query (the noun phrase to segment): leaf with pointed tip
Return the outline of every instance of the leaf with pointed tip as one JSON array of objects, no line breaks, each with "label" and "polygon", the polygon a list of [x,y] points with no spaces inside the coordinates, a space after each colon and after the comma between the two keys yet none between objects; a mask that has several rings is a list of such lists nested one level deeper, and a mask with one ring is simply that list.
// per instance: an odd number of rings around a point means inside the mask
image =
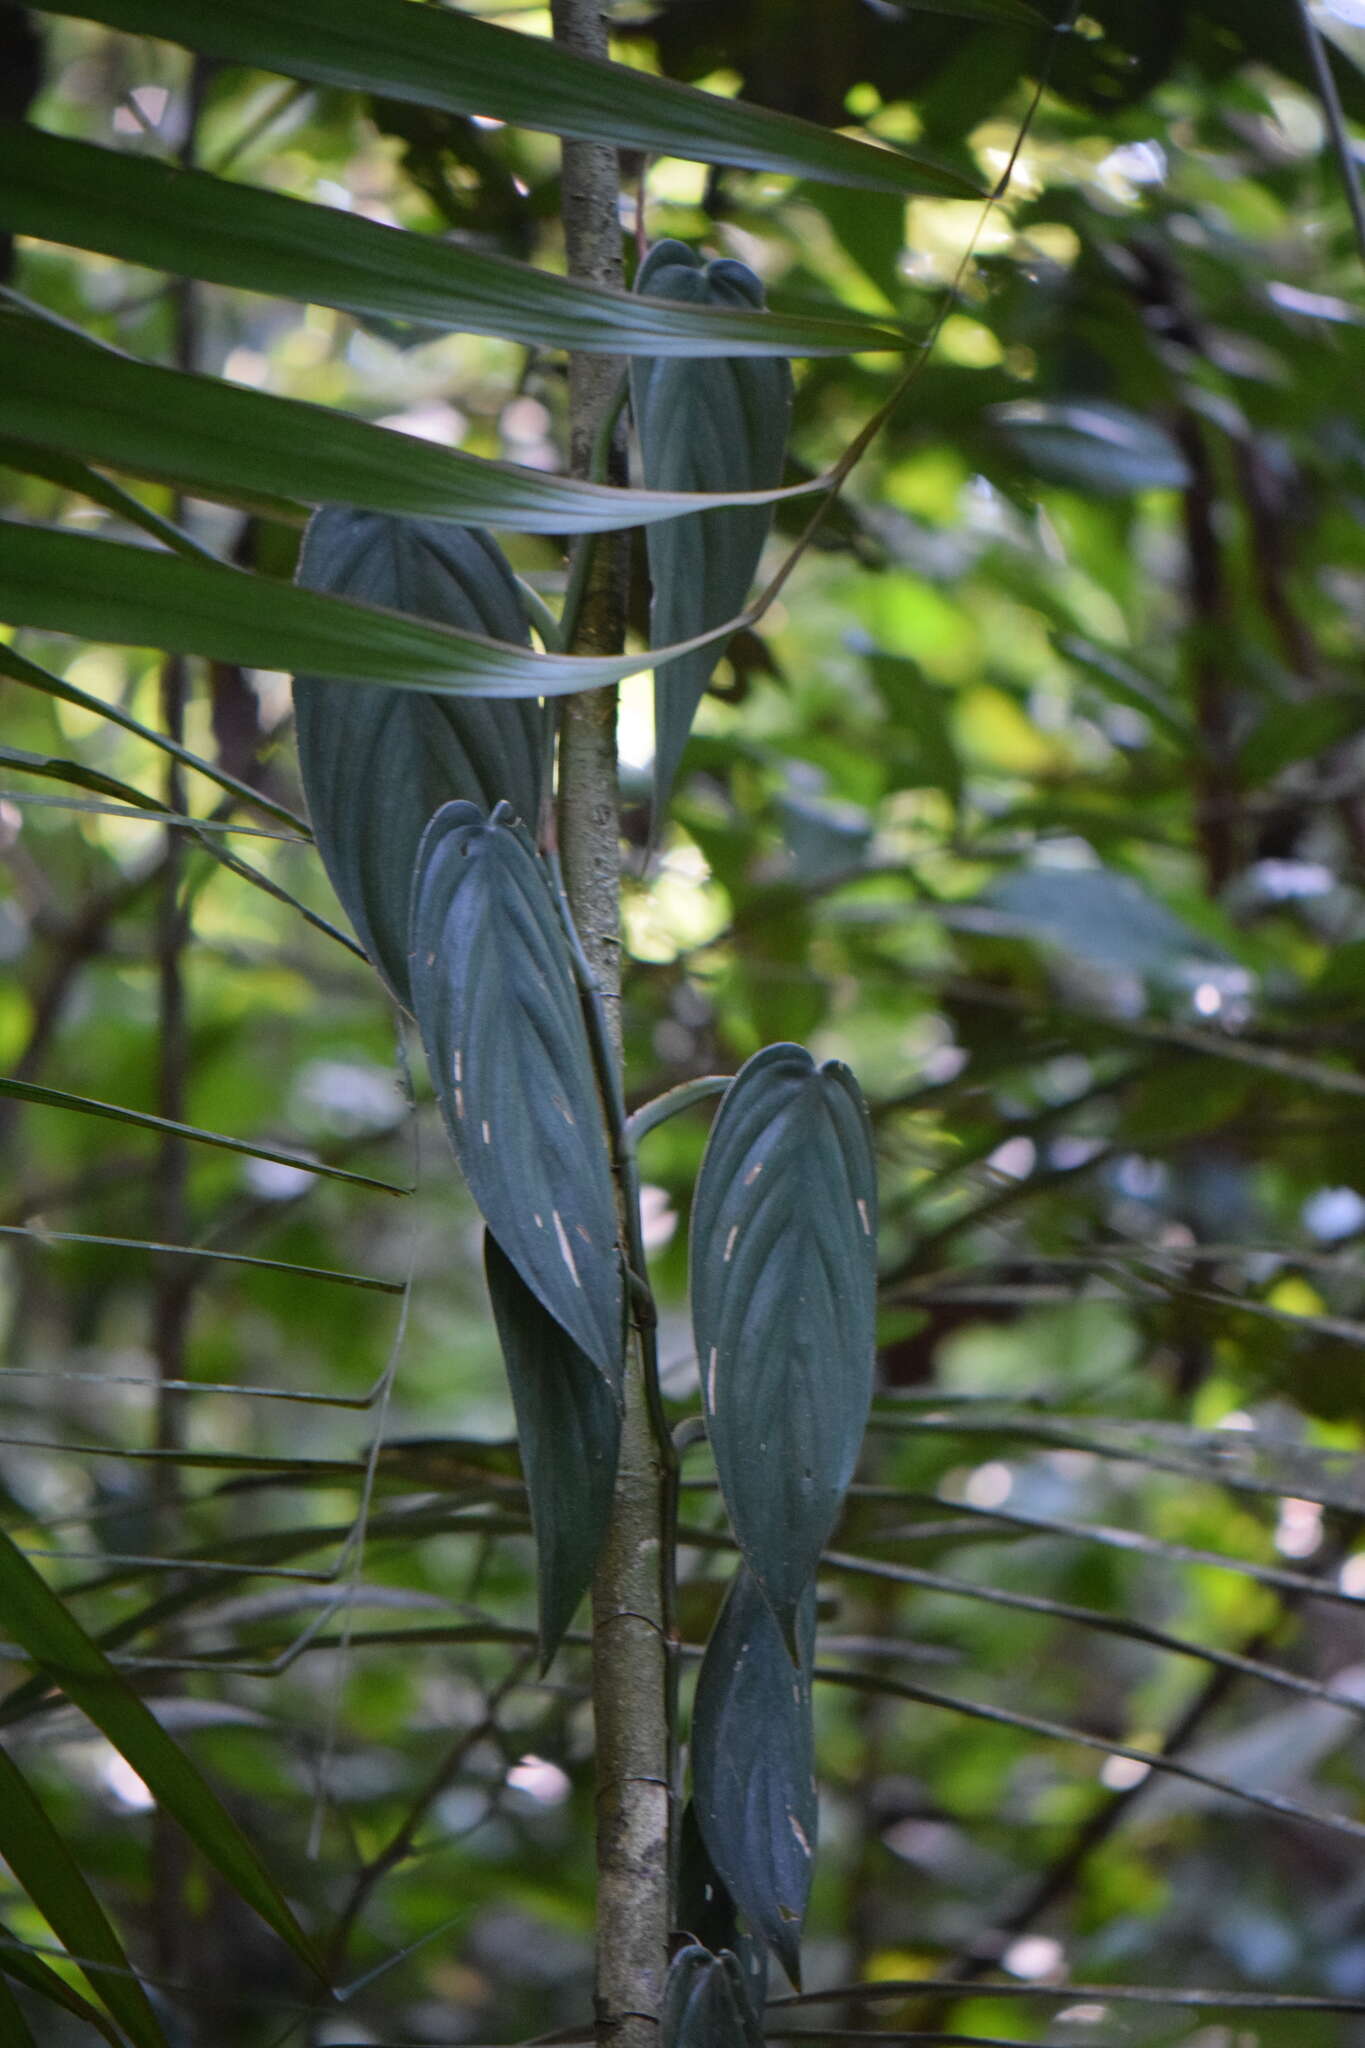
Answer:
[{"label": "leaf with pointed tip", "polygon": [[734,1901],[709,1856],[696,1815],[695,1801],[689,1799],[684,1809],[679,1836],[677,1883],[677,1928],[695,1942],[717,1954],[727,1949],[734,1953],[748,1992],[748,2002],[754,2012],[762,2012],[766,2000],[768,1971],[767,1952],[764,1942],[741,1928]]},{"label": "leaf with pointed tip", "polygon": [[758,1935],[774,1949],[792,1981],[799,1985],[799,1947],[808,1896],[817,1823],[811,1703],[816,1594],[812,1582],[801,1599],[795,1628],[797,1659],[795,1665],[769,1606],[751,1573],[741,1564],[713,1630],[698,1680],[690,1734],[696,1818],[709,1856],[731,1896]]},{"label": "leaf with pointed tip", "polygon": [[[117,29],[165,38],[223,60],[449,112],[495,117],[518,126],[695,160],[813,177],[862,188],[971,198],[985,196],[956,170],[908,151],[878,147],[788,114],[707,92],[478,20],[466,12],[442,8],[418,10],[393,0],[187,0],[38,0],[45,11],[97,20]],[[1020,0],[973,0],[978,7],[1024,11]]]},{"label": "leaf with pointed tip", "polygon": [[[144,362],[53,323],[0,309],[0,430],[65,454],[105,463],[131,474],[186,486],[203,495],[300,517],[296,504],[341,504],[404,515],[555,534],[614,530],[695,512],[691,494],[629,490],[572,479],[464,453],[312,403]],[[789,488],[798,497],[820,488],[815,480]]]},{"label": "leaf with pointed tip", "polygon": [[758,1053],[741,1069],[717,1112],[697,1183],[690,1252],[692,1309],[707,1428],[736,1539],[789,1641],[799,1598],[812,1579],[856,1462],[871,1396],[876,1265],[876,1186],[869,1120],[856,1080],[838,1061],[818,1066],[800,1046],[779,1043]]},{"label": "leaf with pointed tip", "polygon": [[[326,674],[332,681],[480,697],[560,696],[612,684],[639,670],[640,654],[589,656],[549,654],[299,587],[221,564],[191,562],[148,546],[134,546],[0,518],[0,621],[120,644],[154,647],[252,666]],[[691,649],[663,650],[668,657]]]},{"label": "leaf with pointed tip", "polygon": [[557,347],[609,354],[816,355],[919,347],[918,336],[863,320],[678,305],[556,275],[519,262],[169,163],[47,133],[17,122],[0,121],[0,227],[201,281],[338,308],[363,317],[414,322],[421,327],[500,336],[538,348]]},{"label": "leaf with pointed tip", "polygon": [[[299,675],[293,685],[300,765],[318,850],[359,938],[400,1004],[411,1008],[407,960],[409,915],[416,851],[427,822],[443,802],[462,798],[489,809],[504,798],[533,827],[538,818],[549,714],[533,697],[498,701],[385,689],[334,688],[322,677]],[[297,574],[300,584],[529,647],[530,637],[515,579],[496,543],[478,529],[332,507],[320,511],[309,526]]]},{"label": "leaf with pointed tip", "polygon": [[12,1758],[0,1748],[0,1851],[17,1881],[71,1955],[79,1957],[88,1977],[130,2041],[142,2048],[166,2048],[166,2037],[119,1939],[62,1835]]},{"label": "leaf with pointed tip", "polygon": [[587,1033],[566,940],[547,880],[526,830],[501,808],[487,817],[469,802],[450,802],[434,815],[420,844],[414,881],[411,930],[411,990],[432,1080],[464,1178],[499,1245],[541,1303],[619,1393],[623,1350],[623,1297],[612,1174]]},{"label": "leaf with pointed tip", "polygon": [[660,2048],[763,2048],[763,2031],[749,2002],[742,1972],[736,1957],[726,1950],[717,1955],[698,1945],[689,1945],[674,1957],[666,1977],[660,2020]]},{"label": "leaf with pointed tip", "polygon": [[485,1237],[485,1272],[514,1405],[537,1556],[542,1671],[549,1665],[589,1584],[611,1511],[620,1437],[620,1406],[598,1370],[547,1311],[488,1232]]},{"label": "leaf with pointed tip", "polygon": [[[631,362],[631,396],[646,486],[654,490],[749,491],[775,486],[781,480],[791,404],[791,371],[786,361],[727,358],[691,361],[636,357]],[[656,646],[691,636],[738,614],[747,597],[770,525],[770,511],[762,506],[711,510],[651,529],[646,537],[652,589],[651,637]],[[669,239],[651,249],[636,278],[637,290],[686,304],[762,308],[764,291],[757,275],[744,264],[729,259],[707,263],[685,244]],[[724,646],[716,644],[656,668],[654,794],[656,830],[669,796],[693,718]]]},{"label": "leaf with pointed tip", "polygon": [[185,1751],[164,1730],[143,1701],[7,1534],[0,1530],[0,1601],[7,1631],[46,1676],[101,1730],[147,1785],[157,1803],[180,1823],[195,1846],[242,1902],[254,1910],[321,1979],[324,1975],[314,1949],[257,1853]]}]

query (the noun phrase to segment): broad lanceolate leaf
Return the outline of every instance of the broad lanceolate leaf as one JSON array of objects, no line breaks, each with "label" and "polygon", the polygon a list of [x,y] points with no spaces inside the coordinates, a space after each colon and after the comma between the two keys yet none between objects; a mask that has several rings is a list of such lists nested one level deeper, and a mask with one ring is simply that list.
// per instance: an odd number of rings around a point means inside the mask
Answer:
[{"label": "broad lanceolate leaf", "polygon": [[[517,125],[695,160],[802,175],[872,189],[972,197],[977,189],[950,168],[898,151],[877,148],[802,120],[596,60],[444,8],[417,9],[402,0],[233,0],[229,7],[212,0],[38,0],[46,11],[96,20],[115,28],[162,37],[222,59],[456,113],[497,117]],[[1021,0],[989,0],[995,9],[1022,9]]]},{"label": "broad lanceolate leaf", "polygon": [[[780,482],[791,402],[791,374],[786,361],[735,358],[688,361],[636,357],[631,364],[631,392],[645,481],[651,489],[756,490]],[[649,531],[648,552],[652,587],[651,636],[656,644],[683,639],[737,615],[747,596],[771,521],[766,507],[708,511]],[[685,304],[762,308],[763,286],[748,266],[730,259],[707,263],[683,243],[669,240],[651,250],[637,277],[638,290]],[[666,804],[695,711],[723,649],[718,643],[655,669],[655,820]]]},{"label": "broad lanceolate leaf", "polygon": [[165,2035],[115,1931],[61,1834],[10,1755],[0,1748],[0,1852],[21,1887],[71,1955],[80,1958],[87,1975],[131,2041],[143,2048],[166,2048]]},{"label": "broad lanceolate leaf", "polygon": [[536,1547],[542,1667],[548,1666],[590,1582],[611,1509],[620,1438],[620,1406],[598,1370],[529,1289],[490,1233],[485,1237],[485,1271],[513,1400]]},{"label": "broad lanceolate leaf", "polygon": [[474,804],[453,801],[432,818],[418,851],[411,924],[411,990],[431,1076],[462,1172],[499,1246],[543,1305],[618,1392],[622,1371],[623,1297],[612,1174],[587,1035],[568,948],[553,897],[527,832],[505,811],[486,817]]},{"label": "broad lanceolate leaf", "polygon": [[561,695],[608,685],[640,670],[641,655],[577,656],[546,654],[284,584],[228,567],[188,561],[148,547],[132,546],[0,519],[0,620],[121,644],[152,646],[251,666],[324,674],[337,681],[491,697]]},{"label": "broad lanceolate leaf", "polygon": [[875,1174],[867,1110],[851,1073],[837,1061],[818,1066],[800,1046],[778,1044],[758,1053],[742,1069],[720,1106],[702,1164],[694,1203],[691,1250],[692,1311],[706,1420],[731,1521],[744,1556],[789,1640],[798,1602],[811,1581],[857,1459],[872,1389],[876,1230]]},{"label": "broad lanceolate leaf", "polygon": [[[489,809],[502,799],[534,827],[538,818],[549,713],[535,698],[487,700],[404,691],[339,687],[318,676],[297,676],[293,689],[300,764],[317,848],[356,932],[399,1002],[410,1008],[407,952],[413,869],[422,832],[440,804],[459,797]],[[333,507],[320,512],[309,527],[298,570],[299,583],[529,647],[525,612],[514,577],[496,544],[477,530]]]},{"label": "broad lanceolate leaf", "polygon": [[553,534],[617,529],[696,511],[691,494],[620,490],[472,456],[317,405],[142,362],[48,322],[0,310],[0,433],[18,435],[48,448],[235,502],[333,504]]},{"label": "broad lanceolate leaf", "polygon": [[529,344],[609,353],[811,355],[918,346],[911,335],[851,320],[684,307],[575,281],[508,259],[405,232],[338,211],[154,160],[58,137],[18,123],[0,123],[0,227],[209,282],[455,331],[499,335]]},{"label": "broad lanceolate leaf", "polygon": [[186,1753],[176,1744],[63,1602],[6,1534],[0,1531],[0,1607],[8,1634],[110,1741],[144,1781],[159,1805],[176,1818],[201,1853],[245,1904],[250,1907],[320,1976],[321,1968],[311,1944],[258,1855]]},{"label": "broad lanceolate leaf", "polygon": [[742,1565],[732,1584],[705,1653],[696,1691],[691,1730],[691,1759],[697,1820],[711,1861],[756,1934],[772,1946],[793,1982],[799,1982],[799,1946],[809,1890],[817,1821],[810,1691],[815,1629],[814,1583],[802,1595],[796,1620],[796,1665],[753,1575]]},{"label": "broad lanceolate leaf", "polygon": [[1101,401],[1083,400],[1056,404],[1027,401],[1010,402],[989,408],[988,416],[1026,465],[1043,477],[1089,492],[1115,496],[1153,488],[1181,489],[1189,480],[1188,466],[1177,444],[1159,425],[1128,409]]},{"label": "broad lanceolate leaf", "polygon": [[676,1954],[666,1976],[660,2022],[661,2048],[762,2048],[763,2030],[750,2005],[740,1965],[733,1953],[714,1954],[694,1943]]}]

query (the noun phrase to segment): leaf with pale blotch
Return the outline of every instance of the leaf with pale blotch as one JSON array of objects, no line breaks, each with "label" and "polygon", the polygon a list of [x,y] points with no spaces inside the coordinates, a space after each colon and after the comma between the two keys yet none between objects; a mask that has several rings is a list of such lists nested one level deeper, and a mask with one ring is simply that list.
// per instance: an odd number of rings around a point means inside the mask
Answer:
[{"label": "leaf with pale blotch", "polygon": [[[534,826],[539,808],[547,712],[535,699],[493,700],[365,687],[338,688],[320,677],[299,675],[293,683],[299,757],[316,843],[334,887],[363,945],[399,1001],[410,1008],[407,943],[413,869],[422,831],[441,803],[461,797],[488,809],[504,798]],[[512,573],[496,544],[478,529],[333,507],[319,512],[308,529],[298,571],[300,584],[529,647],[525,610]]]},{"label": "leaf with pale blotch", "polygon": [[529,1288],[619,1393],[623,1362],[624,1308],[612,1173],[587,1034],[566,939],[547,880],[526,830],[502,807],[487,817],[472,803],[453,801],[432,818],[418,852],[411,917],[411,989],[432,1080],[461,1169],[489,1228]]},{"label": "leaf with pale blotch", "polygon": [[694,1943],[679,1951],[671,1963],[665,1982],[660,2021],[660,2048],[762,2048],[763,2032],[747,1995],[741,1967],[732,1952],[715,1954]]},{"label": "leaf with pale blotch", "polygon": [[485,1271],[513,1401],[536,1546],[542,1669],[548,1666],[589,1583],[610,1515],[620,1438],[620,1408],[598,1370],[532,1293],[490,1233],[485,1236]]},{"label": "leaf with pale blotch", "polygon": [[803,1047],[781,1043],[756,1054],[738,1074],[718,1110],[699,1176],[692,1219],[691,1264],[692,1311],[707,1427],[730,1517],[743,1554],[790,1641],[797,1602],[812,1579],[855,1466],[872,1388],[876,1264],[876,1186],[870,1127],[862,1096],[848,1068],[834,1061],[817,1066]]},{"label": "leaf with pale blotch", "polygon": [[808,1897],[817,1825],[810,1690],[815,1628],[815,1591],[810,1585],[800,1603],[795,1629],[797,1656],[795,1664],[769,1607],[751,1574],[741,1565],[708,1643],[697,1686],[691,1729],[692,1770],[697,1821],[713,1866],[756,1934],[773,1948],[793,1982],[799,1982],[799,1946]]},{"label": "leaf with pale blotch", "polygon": [[[631,394],[645,482],[653,490],[725,491],[758,490],[776,485],[781,479],[791,403],[791,372],[786,361],[731,358],[695,360],[635,357],[631,365]],[[718,509],[689,516],[650,531],[647,541],[652,590],[651,637],[656,646],[691,637],[738,614],[745,603],[769,527],[771,511],[763,506]],[[685,244],[669,239],[652,248],[635,281],[640,292],[693,305],[760,309],[764,302],[761,281],[746,265],[729,259],[706,263]],[[665,806],[699,702],[724,648],[718,643],[669,662],[655,671],[655,815]]]}]

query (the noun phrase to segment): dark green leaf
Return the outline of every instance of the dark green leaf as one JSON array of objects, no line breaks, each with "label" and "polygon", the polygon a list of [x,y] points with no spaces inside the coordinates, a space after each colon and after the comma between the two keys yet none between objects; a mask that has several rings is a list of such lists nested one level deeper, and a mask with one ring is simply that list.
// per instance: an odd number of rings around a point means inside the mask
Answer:
[{"label": "dark green leaf", "polygon": [[411,927],[411,987],[431,1076],[462,1172],[499,1246],[553,1317],[618,1391],[622,1372],[623,1299],[612,1175],[589,1044],[569,952],[549,885],[525,830],[504,810],[486,818],[475,805],[459,801],[442,807],[428,826],[418,853]]},{"label": "dark green leaf", "polygon": [[11,770],[61,782],[113,798],[139,811],[156,813],[164,807],[160,803],[120,780],[106,775],[79,762],[65,758],[42,755],[0,746],[0,765]]},{"label": "dark green leaf", "polygon": [[94,470],[74,454],[31,439],[0,437],[0,465],[43,479],[68,492],[78,493],[172,548],[192,558],[205,558],[207,551],[170,521],[162,518],[125,489]]},{"label": "dark green leaf", "polygon": [[490,1233],[485,1237],[485,1271],[513,1399],[536,1546],[542,1668],[548,1666],[588,1586],[611,1510],[620,1436],[620,1409],[602,1375],[525,1284]]},{"label": "dark green leaf", "polygon": [[[451,112],[496,117],[521,126],[701,161],[810,176],[866,188],[973,197],[977,188],[951,169],[904,152],[879,149],[808,122],[595,59],[441,8],[416,9],[397,0],[234,0],[226,7],[209,0],[40,0],[45,9],[175,41],[221,59]],[[1022,0],[970,0],[974,7],[986,6],[1028,19]]]},{"label": "dark green leaf", "polygon": [[811,1681],[815,1627],[815,1586],[809,1585],[801,1598],[796,1629],[797,1665],[754,1578],[742,1565],[732,1584],[710,1640],[699,1676],[692,1719],[691,1754],[697,1820],[711,1861],[755,1932],[772,1946],[793,1982],[799,1984],[799,1947],[808,1896],[817,1824],[811,1709]]},{"label": "dark green leaf", "polygon": [[1189,481],[1188,465],[1176,444],[1162,428],[1135,412],[1107,402],[1089,399],[1060,403],[1013,401],[990,408],[987,416],[1023,462],[1041,477],[1088,492],[1116,495],[1157,488],[1182,489]]},{"label": "dark green leaf", "polygon": [[661,2048],[762,2048],[762,2029],[750,2006],[740,1966],[732,1952],[716,1954],[692,1944],[675,1955],[666,1977],[660,2020]]},{"label": "dark green leaf", "polygon": [[1226,968],[1228,956],[1191,929],[1129,877],[1101,868],[1038,867],[1011,871],[988,890],[987,901],[1024,934],[1044,940],[1104,968],[1177,983],[1194,981],[1200,972]]},{"label": "dark green leaf", "polygon": [[[645,483],[657,490],[755,490],[779,484],[784,460],[792,391],[789,364],[780,360],[716,359],[692,362],[637,357],[631,363],[631,396]],[[647,536],[652,591],[651,636],[657,645],[690,637],[739,614],[748,594],[771,522],[767,508],[713,510],[652,528]],[[667,240],[653,247],[636,277],[638,290],[684,304],[762,309],[764,288],[752,269],[731,259],[707,263],[682,242]],[[656,668],[654,794],[657,830],[698,705],[724,647],[717,644]]]},{"label": "dark green leaf", "polygon": [[740,313],[671,304],[574,281],[502,257],[409,233],[328,208],[164,163],[44,133],[18,123],[0,123],[0,227],[209,282],[460,332],[499,335],[537,348],[558,347],[611,353],[813,355],[917,346],[913,337],[865,322],[800,315]]},{"label": "dark green leaf", "polygon": [[692,1312],[707,1425],[730,1518],[747,1562],[790,1640],[798,1601],[811,1582],[857,1460],[871,1394],[876,1263],[876,1184],[867,1111],[851,1073],[837,1061],[817,1067],[803,1047],[777,1044],[755,1055],[739,1073],[717,1114],[700,1172],[693,1211],[691,1253]]},{"label": "dark green leaf", "polygon": [[341,503],[382,511],[555,534],[609,530],[694,512],[692,495],[620,490],[471,456],[324,407],[141,362],[53,324],[0,311],[0,432],[23,434],[46,447],[241,503]]},{"label": "dark green leaf", "polygon": [[[315,840],[334,887],[362,943],[401,1005],[411,1008],[407,958],[412,879],[418,844],[430,818],[445,801],[464,798],[487,810],[504,798],[533,828],[538,820],[548,712],[534,697],[496,701],[404,691],[334,687],[321,677],[297,676],[294,693],[299,759]],[[298,570],[300,584],[474,632],[498,641],[529,645],[530,637],[516,583],[497,545],[478,530],[334,507],[318,513],[308,530]]]},{"label": "dark green leaf", "polygon": [[[61,1976],[38,1956],[28,1951],[6,1925],[0,1922],[0,1979],[11,1979],[34,1995],[58,2006],[89,2026],[114,2048],[123,2048],[123,2039],[107,2015],[80,1994]],[[15,2033],[16,2048],[26,2048],[31,2036]],[[8,2015],[0,2009],[0,2018],[9,2023]]]},{"label": "dark green leaf", "polygon": [[13,1875],[69,1952],[80,1960],[100,1996],[131,2041],[143,2048],[166,2048],[165,2035],[112,1925],[56,1826],[9,1754],[0,1748],[0,1852]]},{"label": "dark green leaf", "polygon": [[0,2035],[15,2048],[38,2048],[5,1974],[0,1972]]},{"label": "dark green leaf", "polygon": [[898,13],[912,16],[917,12],[946,15],[991,23],[999,26],[1039,29],[1052,29],[1052,25],[1026,0],[890,0]]},{"label": "dark green leaf", "polygon": [[185,1752],[173,1740],[11,1539],[0,1531],[0,1601],[7,1631],[41,1670],[89,1717],[144,1781],[160,1806],[177,1819],[201,1854],[216,1869],[243,1903],[253,1909],[316,1974],[323,1974],[310,1942],[258,1855]]},{"label": "dark green leaf", "polygon": [[393,1184],[292,1153],[275,1149],[131,1109],[8,1076],[0,1076],[0,1095],[48,1107],[63,1108],[157,1132],[172,1133],[220,1149],[250,1157],[299,1168],[313,1174],[384,1192],[402,1194],[408,1191]]},{"label": "dark green leaf", "polygon": [[326,674],[331,680],[492,697],[562,695],[613,683],[641,669],[640,654],[588,657],[541,654],[220,566],[187,561],[147,547],[130,546],[58,530],[0,520],[0,620],[121,644],[157,647],[250,666]]}]

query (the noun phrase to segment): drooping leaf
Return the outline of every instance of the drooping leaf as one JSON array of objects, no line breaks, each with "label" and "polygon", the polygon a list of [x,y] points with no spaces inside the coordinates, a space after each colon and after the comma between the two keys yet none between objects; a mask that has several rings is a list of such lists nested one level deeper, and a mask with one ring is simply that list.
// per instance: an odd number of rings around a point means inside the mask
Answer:
[{"label": "drooping leaf", "polygon": [[762,2048],[763,2031],[749,2003],[738,1959],[729,1951],[715,1954],[696,1944],[683,1948],[672,1960],[665,1982],[660,2021],[661,2048]]},{"label": "drooping leaf", "polygon": [[620,1436],[620,1408],[601,1374],[532,1293],[490,1233],[485,1235],[485,1272],[512,1395],[536,1545],[542,1669],[549,1664],[589,1584],[611,1510]]},{"label": "drooping leaf", "polygon": [[464,1178],[500,1247],[549,1313],[618,1392],[622,1371],[623,1299],[612,1176],[589,1044],[568,948],[547,880],[524,828],[504,809],[486,817],[473,803],[444,805],[427,827],[417,858],[411,924],[411,990],[432,1079]]},{"label": "drooping leaf", "polygon": [[720,1105],[702,1164],[694,1204],[690,1260],[692,1311],[707,1428],[729,1514],[744,1556],[790,1641],[798,1601],[811,1582],[857,1459],[871,1394],[876,1266],[876,1184],[867,1111],[851,1073],[837,1061],[818,1066],[800,1046],[779,1044],[757,1053],[742,1069]]},{"label": "drooping leaf", "polygon": [[[418,11],[398,0],[235,0],[228,8],[209,0],[39,0],[45,11],[91,19],[131,32],[159,36],[224,60],[452,112],[496,117],[516,125],[702,161],[816,177],[871,189],[973,197],[978,189],[952,169],[903,151],[878,148],[806,121],[602,61],[443,8]],[[1023,0],[970,0],[974,8],[989,7],[1028,19]]]},{"label": "drooping leaf", "polygon": [[[48,322],[0,310],[0,432],[24,436],[41,446],[236,502],[252,504],[344,504],[379,511],[555,534],[612,530],[696,511],[691,494],[617,489],[476,457],[314,404],[143,362]],[[818,486],[792,486],[798,495]]]},{"label": "drooping leaf", "polygon": [[811,1708],[811,1681],[815,1626],[815,1595],[813,1582],[801,1597],[796,1628],[796,1664],[754,1576],[742,1564],[728,1593],[702,1661],[692,1718],[691,1757],[697,1821],[710,1858],[732,1897],[757,1934],[774,1949],[793,1983],[799,1983],[799,1947],[808,1897],[817,1825]]},{"label": "drooping leaf", "polygon": [[323,1975],[315,1950],[257,1853],[184,1750],[171,1737],[58,1596],[8,1536],[0,1530],[0,1603],[7,1631],[51,1681],[100,1729],[146,1784],[159,1805],[178,1821],[194,1844],[242,1902],[256,1912],[317,1975]]},{"label": "drooping leaf", "polygon": [[676,1916],[678,1929],[693,1942],[717,1955],[728,1949],[734,1954],[747,1990],[747,2002],[754,2012],[762,2012],[766,1998],[768,1971],[767,1952],[763,1942],[741,1928],[735,1903],[710,1857],[697,1819],[695,1800],[687,1800],[679,1830]]},{"label": "drooping leaf", "polygon": [[[317,848],[357,934],[400,1004],[411,1008],[407,956],[413,869],[422,832],[440,804],[459,797],[490,809],[504,798],[533,828],[538,820],[548,711],[532,697],[495,701],[403,691],[334,687],[321,677],[299,675],[293,681],[299,758]],[[333,507],[319,513],[309,527],[298,570],[299,583],[513,643],[531,640],[516,583],[498,546],[478,530]]]},{"label": "drooping leaf", "polygon": [[18,1882],[69,1952],[80,1959],[88,1977],[129,2038],[141,2048],[167,2048],[165,2036],[140,1981],[130,1967],[125,1949],[58,1828],[7,1751],[0,1747],[0,1852]]},{"label": "drooping leaf", "polygon": [[1057,403],[1017,400],[989,408],[987,417],[1026,466],[1047,479],[1085,491],[1118,496],[1152,488],[1181,489],[1189,480],[1188,466],[1179,448],[1161,426],[1131,410],[1106,402],[1090,399]]},{"label": "drooping leaf", "polygon": [[0,227],[207,282],[458,332],[498,335],[530,345],[622,354],[833,354],[918,345],[909,334],[857,320],[682,306],[575,281],[510,259],[405,232],[330,208],[158,161],[64,138],[13,122],[0,122]]},{"label": "drooping leaf", "polygon": [[[651,489],[754,490],[776,485],[781,478],[791,404],[790,366],[782,360],[716,359],[692,362],[634,357],[631,366],[631,395],[645,482]],[[649,530],[648,551],[652,589],[651,636],[656,644],[683,639],[736,615],[744,605],[768,531],[771,514],[759,507],[708,511]],[[652,248],[636,278],[638,290],[687,305],[762,308],[762,282],[746,265],[729,259],[708,263],[682,242],[667,240]],[[654,795],[657,822],[666,804],[696,710],[723,649],[719,644],[656,668]]]},{"label": "drooping leaf", "polygon": [[61,490],[80,494],[189,558],[204,558],[208,551],[172,522],[163,518],[118,484],[94,470],[80,456],[91,451],[68,452],[24,436],[24,423],[20,418],[18,438],[0,437],[0,465],[54,484]]},{"label": "drooping leaf", "polygon": [[56,529],[0,520],[0,621],[120,644],[151,646],[249,666],[324,674],[335,681],[491,697],[564,695],[617,682],[642,666],[638,652],[606,657],[544,654],[289,585],[223,565],[191,562],[149,547],[131,546]]}]

